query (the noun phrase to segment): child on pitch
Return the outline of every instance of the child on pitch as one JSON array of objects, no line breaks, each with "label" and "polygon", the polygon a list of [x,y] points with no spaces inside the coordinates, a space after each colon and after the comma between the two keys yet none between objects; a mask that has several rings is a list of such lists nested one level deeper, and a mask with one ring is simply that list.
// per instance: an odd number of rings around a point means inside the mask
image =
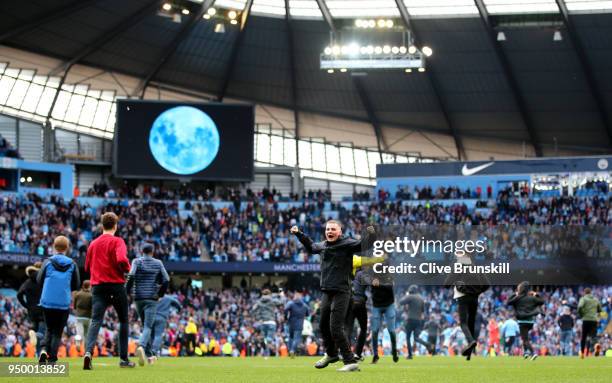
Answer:
[{"label": "child on pitch", "polygon": [[71,301],[71,292],[77,290],[80,286],[80,279],[78,267],[73,260],[66,255],[70,249],[70,241],[64,236],[59,236],[54,240],[53,247],[55,254],[44,262],[37,276],[37,283],[43,285],[40,305],[43,309],[44,320],[46,325],[45,346],[39,356],[39,364],[54,364],[57,360],[57,353],[61,341],[63,330],[67,323]]}]

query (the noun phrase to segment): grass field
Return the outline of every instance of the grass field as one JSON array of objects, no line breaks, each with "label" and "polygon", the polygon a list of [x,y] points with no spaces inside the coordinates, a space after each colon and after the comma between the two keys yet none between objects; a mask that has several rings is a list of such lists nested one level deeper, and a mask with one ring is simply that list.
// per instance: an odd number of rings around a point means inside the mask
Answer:
[{"label": "grass field", "polygon": [[[189,382],[199,383],[236,382],[262,383],[273,382],[291,383],[330,382],[336,383],[349,382],[386,383],[405,382],[432,383],[437,382],[468,383],[521,382],[555,383],[566,382],[578,383],[589,382],[612,382],[612,358],[589,358],[583,361],[577,358],[543,357],[535,361],[527,361],[517,357],[475,358],[468,362],[461,358],[437,357],[420,357],[410,361],[403,359],[395,365],[389,357],[383,357],[377,365],[371,365],[368,360],[362,363],[360,372],[342,373],[335,371],[342,363],[334,364],[323,370],[318,370],[313,367],[316,358],[301,357],[296,359],[276,358],[265,359],[261,358],[162,358],[155,365],[125,369],[119,369],[117,359],[106,358],[94,359],[94,371],[83,371],[81,359],[70,359],[69,378],[53,378],[51,382],[55,381],[120,383]],[[42,382],[42,378],[0,378],[0,381],[23,382]],[[21,361],[25,359],[4,359],[0,362]]]}]

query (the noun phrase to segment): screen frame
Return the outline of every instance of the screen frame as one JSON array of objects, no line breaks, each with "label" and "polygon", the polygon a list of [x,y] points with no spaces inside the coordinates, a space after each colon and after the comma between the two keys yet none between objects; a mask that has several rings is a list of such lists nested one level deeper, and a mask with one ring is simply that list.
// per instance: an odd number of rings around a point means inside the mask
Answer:
[{"label": "screen frame", "polygon": [[[128,179],[155,180],[177,180],[181,182],[200,181],[235,182],[251,182],[254,180],[255,166],[254,152],[255,128],[255,104],[247,102],[243,103],[228,103],[209,101],[146,100],[133,99],[126,98],[119,98],[116,100],[115,123],[112,144],[113,142],[112,155],[112,173],[113,177]],[[252,164],[248,178],[238,177],[225,177],[221,178],[207,177],[202,177],[190,175],[152,175],[146,176],[135,174],[120,174],[117,168],[119,152],[118,153],[119,141],[119,113],[121,106],[126,103],[135,103],[150,104],[154,103],[178,106],[233,106],[250,107],[252,118],[251,124],[252,130],[251,140],[252,160]]]}]

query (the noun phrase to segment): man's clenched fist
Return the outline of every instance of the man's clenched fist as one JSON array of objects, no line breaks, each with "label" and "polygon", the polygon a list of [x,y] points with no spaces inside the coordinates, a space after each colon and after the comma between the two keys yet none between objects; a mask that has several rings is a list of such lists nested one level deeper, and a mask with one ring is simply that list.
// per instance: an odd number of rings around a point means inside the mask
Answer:
[{"label": "man's clenched fist", "polygon": [[296,226],[292,226],[290,229],[291,234],[297,234],[299,232],[299,228]]}]

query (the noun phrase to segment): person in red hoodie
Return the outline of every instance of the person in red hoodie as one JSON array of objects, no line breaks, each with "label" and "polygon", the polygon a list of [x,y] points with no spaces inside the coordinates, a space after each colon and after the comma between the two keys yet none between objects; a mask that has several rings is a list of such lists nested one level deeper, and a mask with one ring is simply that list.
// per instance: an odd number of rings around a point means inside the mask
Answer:
[{"label": "person in red hoodie", "polygon": [[128,333],[129,329],[128,316],[128,298],[125,286],[126,280],[125,275],[130,269],[130,263],[127,257],[127,248],[123,239],[114,235],[117,230],[118,218],[116,214],[109,212],[102,215],[101,220],[104,233],[90,243],[87,252],[85,266],[85,271],[90,273],[90,281],[92,288],[92,317],[89,331],[87,335],[86,350],[84,357],[84,370],[92,370],[92,356],[99,332],[106,310],[110,304],[114,307],[120,322],[119,339],[120,367],[132,368],[136,365],[128,359]]}]

